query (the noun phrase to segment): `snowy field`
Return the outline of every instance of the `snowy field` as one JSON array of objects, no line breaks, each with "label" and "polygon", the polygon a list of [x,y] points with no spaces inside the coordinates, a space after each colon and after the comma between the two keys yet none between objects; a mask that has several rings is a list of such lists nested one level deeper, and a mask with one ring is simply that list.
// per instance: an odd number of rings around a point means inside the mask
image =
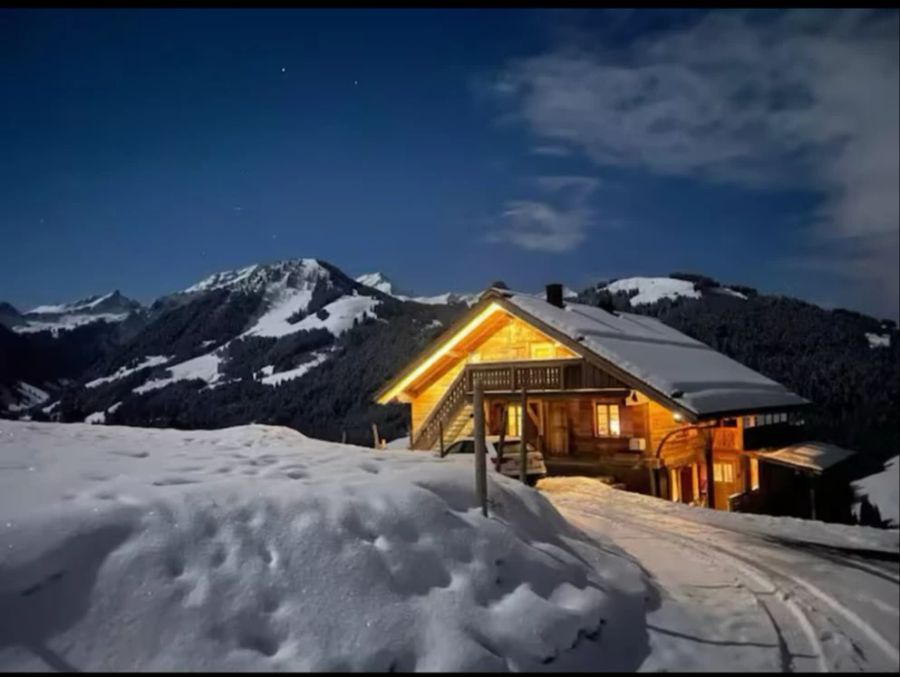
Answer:
[{"label": "snowy field", "polygon": [[484,519],[474,502],[471,460],[396,449],[379,450],[315,441],[286,428],[252,425],[216,431],[184,431],[0,421],[0,670],[336,670],[857,671],[898,669],[899,531],[710,511],[616,490],[586,477],[542,479],[537,492],[492,472],[489,484],[490,516]]},{"label": "snowy field", "polygon": [[613,541],[645,568],[652,586],[646,621],[651,649],[639,671],[886,671],[897,672],[900,629],[900,535],[897,531],[829,524],[814,521],[712,511],[616,490],[588,478],[550,478],[540,481],[539,488],[569,520],[588,534]]},{"label": "snowy field", "polygon": [[472,469],[465,459],[436,459],[431,454],[396,450],[381,451],[317,441],[280,427],[248,426],[216,431],[184,431],[0,421],[0,670],[636,670],[649,652],[645,608],[649,586],[641,569],[608,540],[590,540],[569,525],[540,493],[495,474],[490,480],[491,516],[484,519],[474,503]]}]

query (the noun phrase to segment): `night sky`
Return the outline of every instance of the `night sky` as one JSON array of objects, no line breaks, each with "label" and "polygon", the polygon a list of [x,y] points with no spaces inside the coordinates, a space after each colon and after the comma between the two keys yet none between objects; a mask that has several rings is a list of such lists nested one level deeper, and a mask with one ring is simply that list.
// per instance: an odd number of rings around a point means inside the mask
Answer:
[{"label": "night sky", "polygon": [[118,289],[142,302],[186,287],[212,272],[286,258],[318,256],[353,275],[378,270],[413,292],[478,291],[497,278],[526,291],[556,280],[577,289],[610,277],[695,271],[728,282],[895,318],[898,314],[898,13],[894,11],[418,10],[230,10],[0,10],[0,297],[22,309]]}]

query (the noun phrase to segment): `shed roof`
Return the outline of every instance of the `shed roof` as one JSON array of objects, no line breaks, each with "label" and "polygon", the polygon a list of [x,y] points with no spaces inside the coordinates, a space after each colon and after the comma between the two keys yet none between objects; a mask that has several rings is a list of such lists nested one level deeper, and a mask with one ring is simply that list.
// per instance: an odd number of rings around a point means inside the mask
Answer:
[{"label": "shed roof", "polygon": [[758,453],[757,457],[761,460],[773,462],[819,473],[837,464],[856,453],[856,452],[831,444],[822,442],[802,442],[775,451]]}]

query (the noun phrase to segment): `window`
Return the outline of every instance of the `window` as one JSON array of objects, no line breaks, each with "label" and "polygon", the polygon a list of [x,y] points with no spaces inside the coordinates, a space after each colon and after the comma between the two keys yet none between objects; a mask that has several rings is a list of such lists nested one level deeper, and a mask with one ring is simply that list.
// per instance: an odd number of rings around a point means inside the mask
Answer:
[{"label": "window", "polygon": [[552,359],[555,355],[554,345],[551,343],[532,343],[530,346],[530,355],[531,359]]},{"label": "window", "polygon": [[760,485],[759,480],[759,464],[757,458],[749,458],[750,478],[750,490],[758,490]]},{"label": "window", "polygon": [[620,427],[619,406],[615,404],[595,404],[595,434],[599,437],[616,437],[620,436]]},{"label": "window", "polygon": [[510,437],[517,436],[521,436],[522,432],[522,410],[521,405],[516,405],[512,404],[507,406],[507,421],[505,434]]},{"label": "window", "polygon": [[733,483],[734,479],[733,463],[714,463],[713,466],[714,482]]}]

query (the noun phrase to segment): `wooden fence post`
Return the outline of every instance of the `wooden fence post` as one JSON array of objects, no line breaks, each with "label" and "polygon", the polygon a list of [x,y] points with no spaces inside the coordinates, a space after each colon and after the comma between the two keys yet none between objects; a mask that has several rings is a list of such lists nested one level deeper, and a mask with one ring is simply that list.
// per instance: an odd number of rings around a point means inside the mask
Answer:
[{"label": "wooden fence post", "polygon": [[445,453],[444,441],[443,422],[439,420],[439,442],[440,456],[443,457]]},{"label": "wooden fence post", "polygon": [[520,469],[519,473],[521,482],[527,485],[527,458],[526,437],[527,399],[527,389],[523,384],[521,399],[521,411],[519,419],[520,429]]},{"label": "wooden fence post", "polygon": [[474,415],[475,476],[476,494],[482,509],[483,516],[487,517],[487,484],[486,461],[485,428],[483,401],[483,386],[479,379],[475,386],[473,401]]},{"label": "wooden fence post", "polygon": [[342,429],[341,442],[342,444],[346,444],[347,438],[347,434],[345,429]]},{"label": "wooden fence post", "polygon": [[373,445],[375,449],[379,448],[379,438],[377,424],[373,423],[372,426],[373,435],[374,441]]}]

